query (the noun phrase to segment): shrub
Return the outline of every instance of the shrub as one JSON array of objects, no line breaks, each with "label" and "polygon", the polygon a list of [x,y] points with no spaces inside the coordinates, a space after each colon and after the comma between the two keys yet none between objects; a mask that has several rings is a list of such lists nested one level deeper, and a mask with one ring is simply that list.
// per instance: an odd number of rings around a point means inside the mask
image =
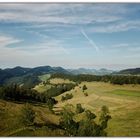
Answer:
[{"label": "shrub", "polygon": [[82,108],[81,104],[77,104],[76,107],[76,113],[80,113],[84,112],[84,110],[86,109]]},{"label": "shrub", "polygon": [[61,99],[62,102],[66,100],[64,96],[62,96]]},{"label": "shrub", "polygon": [[33,124],[35,117],[35,112],[30,104],[27,103],[23,106],[22,111],[22,115],[21,119],[22,123],[26,124],[24,125],[29,125]]},{"label": "shrub", "polygon": [[73,98],[73,96],[74,95],[70,94],[67,93],[65,97],[66,99],[67,100]]},{"label": "shrub", "polygon": [[95,119],[96,117],[96,115],[89,110],[86,110],[85,113],[86,113],[86,117],[89,119]]},{"label": "shrub", "polygon": [[88,96],[88,93],[84,93],[85,96]]},{"label": "shrub", "polygon": [[72,96],[74,95],[70,94],[67,93],[66,95],[61,97],[61,101],[69,100],[70,99],[74,97]]}]

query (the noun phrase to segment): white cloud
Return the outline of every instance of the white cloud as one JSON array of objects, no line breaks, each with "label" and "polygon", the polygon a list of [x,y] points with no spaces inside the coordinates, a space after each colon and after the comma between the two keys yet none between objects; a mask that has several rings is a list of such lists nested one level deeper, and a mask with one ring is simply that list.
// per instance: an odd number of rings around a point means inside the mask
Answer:
[{"label": "white cloud", "polygon": [[10,36],[0,35],[0,49],[1,49],[9,45],[21,42],[22,40],[17,39]]},{"label": "white cloud", "polygon": [[138,21],[123,21],[115,23],[114,23],[107,25],[103,26],[105,25],[91,27],[89,30],[89,31],[99,33],[109,33],[118,32],[127,31],[133,29],[140,29],[140,20],[136,20]]},{"label": "white cloud", "polygon": [[[114,5],[105,5],[107,6],[102,5],[90,4],[89,5],[81,4],[27,4],[29,5],[23,4],[1,4],[0,7],[1,11],[2,9],[5,10],[0,13],[0,20],[3,21],[22,22],[29,23],[27,22],[33,23],[31,22],[42,23],[54,23],[73,24],[84,24],[98,22],[108,22],[120,20],[122,17],[114,12]],[[71,9],[74,9],[72,10],[76,11],[74,15]],[[119,9],[122,9],[122,6],[119,6]]]},{"label": "white cloud", "polygon": [[46,42],[42,42],[32,46],[28,46],[12,47],[8,47],[8,45],[19,43],[21,40],[15,38],[11,36],[8,36],[0,35],[0,62],[2,67],[18,66],[16,65],[24,66],[22,65],[31,67],[29,66],[46,65],[51,65],[51,64],[55,65],[56,62],[62,61],[63,60],[59,60],[61,56],[68,55],[69,55],[69,51],[63,47],[63,42],[56,40],[46,40]]},{"label": "white cloud", "polygon": [[9,45],[18,43],[22,41],[23,40],[16,39],[10,36],[6,36],[2,35],[0,37],[0,51],[1,49],[0,54],[2,55],[6,54],[6,55],[11,52],[10,56],[13,52],[13,54],[18,53],[25,53],[33,55],[44,53],[48,55],[53,55],[63,53],[69,54],[69,53],[63,46],[63,42],[59,40],[56,40],[48,38],[45,42],[42,42],[35,45],[29,46],[31,45],[25,45],[27,46],[20,45],[20,47],[8,47]]},{"label": "white cloud", "polygon": [[[72,25],[80,24],[81,25],[89,24],[89,23],[94,25],[90,27],[89,31],[93,32],[104,33],[110,33],[114,32],[127,31],[127,30],[140,28],[140,21],[138,20],[136,21],[126,20],[130,12],[131,14],[136,10],[133,8],[127,8],[127,4],[27,4],[0,4],[0,10],[2,10],[0,13],[0,21],[3,22],[13,22],[17,23],[19,22],[26,23],[30,23],[29,27],[41,28],[42,27],[46,28],[52,27],[58,25],[63,27],[67,26],[68,27]],[[99,26],[94,24],[99,23]],[[105,24],[105,23],[111,23],[106,25]]]},{"label": "white cloud", "polygon": [[47,40],[44,42],[42,42],[32,46],[23,46],[19,49],[22,51],[27,52],[31,55],[39,55],[37,54],[42,55],[52,55],[65,54],[69,54],[69,51],[63,47],[63,43],[62,41],[54,40]]}]

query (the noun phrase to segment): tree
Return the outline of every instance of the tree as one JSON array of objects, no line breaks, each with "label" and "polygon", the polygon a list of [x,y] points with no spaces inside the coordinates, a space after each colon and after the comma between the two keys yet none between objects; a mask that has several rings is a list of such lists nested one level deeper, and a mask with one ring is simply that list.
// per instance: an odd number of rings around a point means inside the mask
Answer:
[{"label": "tree", "polygon": [[83,85],[83,88],[82,88],[84,92],[87,88],[86,85]]},{"label": "tree", "polygon": [[57,101],[53,98],[49,98],[47,99],[47,103],[49,110],[53,111],[52,110],[52,109],[55,103],[56,105]]},{"label": "tree", "polygon": [[73,120],[73,116],[75,115],[73,111],[72,110],[73,106],[71,104],[67,104],[63,109],[62,113],[61,111],[60,125],[65,131],[65,135],[68,136],[75,136],[77,132],[78,124]]},{"label": "tree", "polygon": [[109,121],[111,118],[111,116],[109,114],[109,110],[107,106],[102,106],[101,111],[100,120],[99,118],[101,128],[102,130],[106,128],[107,128],[108,119]]},{"label": "tree", "polygon": [[76,113],[80,113],[84,112],[84,110],[86,109],[82,108],[81,104],[77,104],[76,107]]},{"label": "tree", "polygon": [[83,119],[85,120],[81,120],[79,123],[79,126],[77,136],[97,136],[93,133],[95,133],[96,129],[94,128],[93,121],[90,119]]},{"label": "tree", "polygon": [[99,126],[95,123],[94,119],[96,118],[96,115],[89,110],[86,110],[85,112],[86,118],[80,121],[79,123],[78,134],[76,135],[81,136],[98,136],[100,135],[96,132],[98,132],[98,128]]},{"label": "tree", "polygon": [[30,104],[27,103],[23,106],[22,111],[22,115],[21,120],[25,125],[29,125],[33,124],[35,117],[35,112]]},{"label": "tree", "polygon": [[86,110],[85,113],[86,113],[86,117],[89,119],[95,119],[96,117],[96,115],[89,110]]}]

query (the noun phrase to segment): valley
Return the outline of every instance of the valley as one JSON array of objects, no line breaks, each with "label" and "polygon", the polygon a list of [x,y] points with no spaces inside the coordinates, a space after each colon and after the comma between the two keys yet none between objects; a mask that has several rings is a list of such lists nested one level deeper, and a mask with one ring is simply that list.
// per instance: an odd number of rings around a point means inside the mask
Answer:
[{"label": "valley", "polygon": [[[120,85],[107,82],[96,81],[90,82],[83,81],[77,84],[76,82],[68,79],[59,78],[51,78],[50,74],[39,75],[41,82],[32,89],[36,90],[39,94],[46,92],[53,87],[59,85],[72,84],[76,85],[71,89],[62,93],[58,96],[54,96],[54,98],[57,102],[53,107],[51,112],[46,103],[30,103],[36,113],[35,112],[35,116],[34,125],[29,126],[25,127],[20,121],[21,112],[22,108],[25,104],[24,102],[8,101],[1,99],[0,102],[1,110],[5,110],[5,115],[0,119],[1,128],[0,135],[3,136],[63,136],[65,131],[58,127],[60,122],[60,115],[63,108],[65,106],[68,104],[72,104],[75,108],[77,104],[81,104],[84,109],[87,109],[93,112],[97,115],[96,122],[100,121],[99,120],[100,111],[102,106],[107,106],[112,119],[108,121],[108,126],[106,129],[108,136],[140,136],[140,118],[139,120],[140,112],[140,101],[139,103],[140,97],[140,84],[126,84]],[[84,119],[84,112],[74,116],[74,118],[76,121]],[[72,94],[72,98],[62,101],[62,96],[66,97],[67,93],[68,95]],[[84,84],[87,89],[83,90]]]}]

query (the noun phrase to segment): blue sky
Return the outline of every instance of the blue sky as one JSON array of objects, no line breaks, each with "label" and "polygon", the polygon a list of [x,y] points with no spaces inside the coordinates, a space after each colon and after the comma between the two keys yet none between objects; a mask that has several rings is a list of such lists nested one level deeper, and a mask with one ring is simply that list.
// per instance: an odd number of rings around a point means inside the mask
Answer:
[{"label": "blue sky", "polygon": [[20,66],[28,67],[32,67],[44,65],[59,66],[66,68],[77,68],[81,67],[90,68],[94,68],[98,69],[103,68],[114,69],[116,70],[128,68],[140,67],[140,4],[117,4],[98,4],[94,3],[90,4],[78,4],[74,3],[66,4],[23,4],[0,4],[0,67],[2,68]]}]

